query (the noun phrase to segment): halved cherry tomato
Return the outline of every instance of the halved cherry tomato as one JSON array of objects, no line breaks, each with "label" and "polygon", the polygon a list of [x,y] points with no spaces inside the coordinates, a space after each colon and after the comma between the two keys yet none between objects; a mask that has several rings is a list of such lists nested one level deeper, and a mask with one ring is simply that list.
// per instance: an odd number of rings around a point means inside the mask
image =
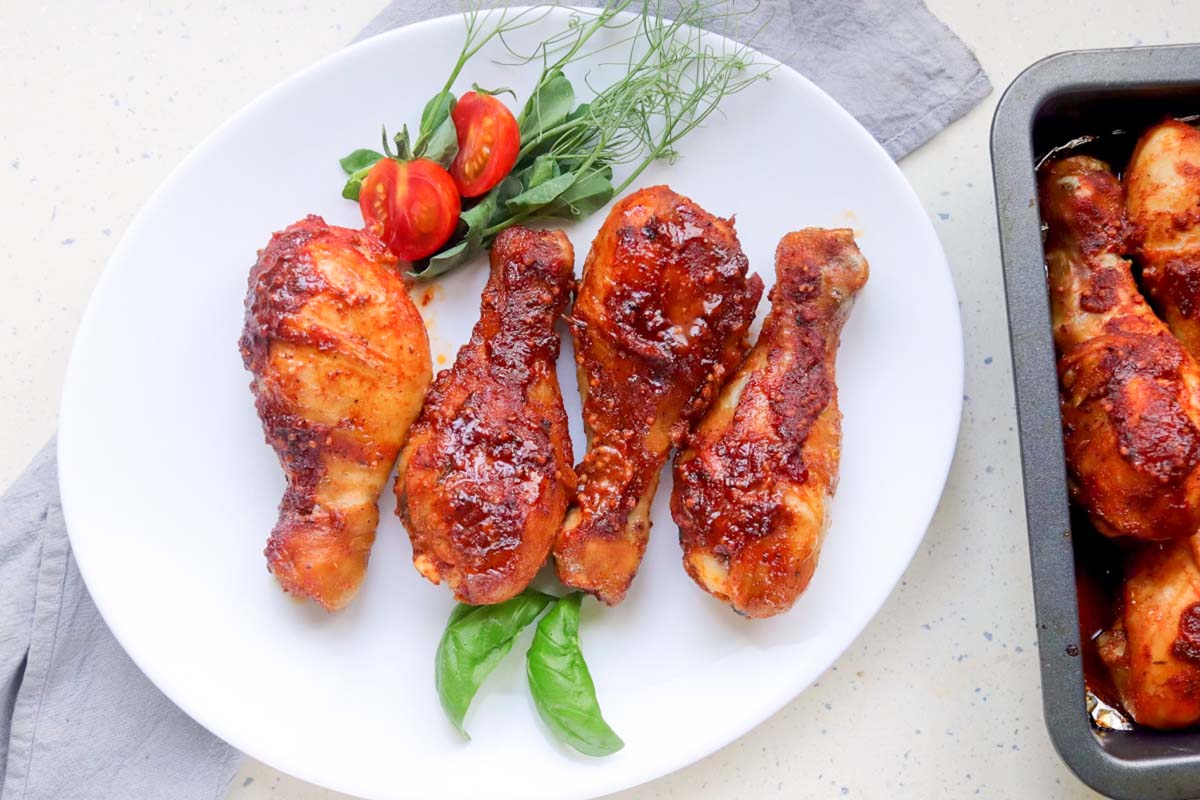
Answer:
[{"label": "halved cherry tomato", "polygon": [[493,96],[468,91],[458,101],[451,115],[456,128],[458,152],[450,168],[450,172],[462,197],[474,197],[484,194],[503,180],[515,166],[520,146],[520,132],[514,116],[504,104]]},{"label": "halved cherry tomato", "polygon": [[453,180],[448,172],[434,161],[427,159],[399,162],[391,158],[385,158],[376,163],[363,181],[360,192],[360,209],[367,229],[379,237],[399,259],[412,261],[432,255],[452,236],[456,228],[461,208],[461,201]]}]

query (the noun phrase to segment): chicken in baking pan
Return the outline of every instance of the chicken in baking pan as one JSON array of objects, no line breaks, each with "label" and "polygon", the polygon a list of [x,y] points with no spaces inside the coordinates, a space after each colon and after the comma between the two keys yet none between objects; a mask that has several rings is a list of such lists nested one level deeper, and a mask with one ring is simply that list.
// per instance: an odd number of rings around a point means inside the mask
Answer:
[{"label": "chicken in baking pan", "polygon": [[1054,340],[1057,348],[1066,459],[1072,493],[1101,534],[1147,540],[1163,540],[1189,536],[1200,529],[1200,367],[1139,294],[1126,253],[1130,228],[1126,220],[1124,189],[1106,164],[1088,156],[1072,156],[1053,163],[1042,172],[1040,190],[1042,216],[1048,228],[1046,248]]},{"label": "chicken in baking pan", "polygon": [[401,455],[397,484],[398,509],[412,542],[417,571],[436,584],[445,581],[459,601],[475,605],[498,603],[522,592],[545,562],[575,487],[572,448],[555,366],[561,344],[555,326],[573,290],[574,251],[562,231],[536,231],[517,227],[502,232],[491,247],[491,274],[483,292],[480,318],[451,368],[438,374]]},{"label": "chicken in baking pan", "polygon": [[251,388],[268,443],[275,449],[287,478],[287,488],[265,551],[269,567],[287,593],[314,600],[330,611],[342,608],[354,597],[363,579],[379,516],[377,503],[410,426],[418,413],[432,373],[426,329],[397,269],[396,259],[376,237],[364,232],[327,225],[320,217],[310,216],[274,235],[250,272],[244,331],[239,344],[245,367],[253,374]]},{"label": "chicken in baking pan", "polygon": [[1200,131],[1188,124],[1171,119],[1152,127],[1139,140],[1125,174],[1129,217],[1134,226],[1134,252],[1142,266],[1142,285],[1172,331],[1194,357],[1200,357]]},{"label": "chicken in baking pan", "polygon": [[641,561],[649,535],[649,513],[661,470],[672,448],[682,441],[693,421],[702,415],[745,351],[747,332],[762,292],[761,280],[749,270],[731,220],[719,219],[664,185],[636,191],[616,204],[598,233],[586,260],[575,306],[570,317],[588,448],[577,470],[579,490],[553,546],[557,572],[561,582],[592,594],[611,606],[622,601]]},{"label": "chicken in baking pan", "polygon": [[1200,722],[1200,567],[1197,560],[1200,538],[1195,536],[1161,544],[1151,544],[1137,551],[1126,563],[1125,580],[1114,624],[1096,639],[1100,658],[1108,668],[1118,699],[1125,710],[1139,724],[1162,729],[1186,727]]},{"label": "chicken in baking pan", "polygon": [[868,278],[868,265],[855,244],[852,231],[812,229],[787,234],[776,252],[776,282],[770,293],[771,308],[755,345],[675,457],[672,513],[679,527],[684,566],[700,587],[747,617],[768,617],[788,610],[810,582],[829,521],[829,504],[837,483],[841,433],[834,369],[840,334],[856,295]]}]

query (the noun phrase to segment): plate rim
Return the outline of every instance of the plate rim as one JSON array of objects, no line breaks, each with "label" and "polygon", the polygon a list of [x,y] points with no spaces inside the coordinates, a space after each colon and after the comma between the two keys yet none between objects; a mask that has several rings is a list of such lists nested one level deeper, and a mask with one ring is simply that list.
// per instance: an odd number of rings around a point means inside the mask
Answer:
[{"label": "plate rim", "polygon": [[[555,793],[528,795],[575,800],[632,788],[675,772],[706,757],[746,735],[795,700],[844,656],[888,602],[923,542],[941,502],[957,450],[963,410],[962,396],[965,384],[965,340],[957,288],[940,239],[921,200],[897,164],[861,123],[819,86],[787,64],[752,47],[716,33],[704,31],[716,40],[748,48],[759,62],[774,69],[773,78],[794,81],[835,116],[840,116],[904,187],[915,209],[921,211],[922,233],[931,243],[930,255],[937,255],[933,271],[943,273],[953,301],[950,308],[957,336],[952,341],[955,358],[948,364],[950,385],[957,388],[958,400],[947,450],[942,456],[937,496],[925,514],[920,536],[915,537],[900,569],[879,602],[857,626],[857,632],[841,647],[831,650],[822,667],[810,678],[789,683],[777,695],[735,718],[675,758],[648,759],[642,766],[622,771],[604,770],[584,787],[562,786]],[[424,20],[388,30],[338,48],[265,89],[200,139],[184,158],[176,164],[138,210],[100,272],[73,337],[60,397],[56,451],[61,504],[73,555],[79,552],[71,508],[75,506],[73,486],[64,478],[73,459],[74,440],[68,399],[78,383],[80,342],[85,337],[113,275],[114,267],[145,224],[146,213],[180,178],[194,159],[275,95],[357,52],[386,46],[390,41],[414,35],[415,31],[439,27],[461,19],[461,12]],[[176,690],[162,670],[144,666],[152,660],[119,621],[108,601],[90,591],[96,576],[88,558],[73,557],[102,620],[134,664],[161,693],[201,727],[243,754],[313,785],[370,798],[383,797],[372,789],[330,780],[318,769],[259,747],[241,747],[241,737],[198,707],[198,700]],[[549,14],[590,13],[597,9],[565,5],[550,7]],[[386,797],[417,797],[401,787]],[[532,6],[512,6],[514,13]]]}]

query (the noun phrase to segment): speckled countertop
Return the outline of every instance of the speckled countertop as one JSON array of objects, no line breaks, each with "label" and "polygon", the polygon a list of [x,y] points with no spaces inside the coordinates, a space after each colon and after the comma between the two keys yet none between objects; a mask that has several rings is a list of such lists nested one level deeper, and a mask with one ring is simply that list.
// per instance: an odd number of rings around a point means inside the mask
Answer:
[{"label": "speckled countertop", "polygon": [[[998,90],[974,112],[901,163],[942,237],[959,293],[966,336],[966,388],[960,441],[948,488],[923,546],[889,603],[836,666],[808,691],[752,733],[687,769],[615,796],[624,800],[696,797],[1094,797],[1064,768],[1053,751],[1043,724],[1008,351],[988,150],[990,117],[1001,91],[1024,66],[1059,49],[1200,41],[1200,4],[1185,0],[1062,2],[928,0],[932,9],[974,48]],[[265,2],[217,4],[66,1],[47,13],[37,4],[6,4],[0,43],[0,194],[4,200],[0,279],[0,487],[8,484],[53,431],[68,348],[91,287],[132,216],[172,167],[219,123],[264,89],[348,41],[377,11],[383,0],[342,0],[336,4]],[[232,785],[231,799],[327,800],[342,797],[248,761]]]}]

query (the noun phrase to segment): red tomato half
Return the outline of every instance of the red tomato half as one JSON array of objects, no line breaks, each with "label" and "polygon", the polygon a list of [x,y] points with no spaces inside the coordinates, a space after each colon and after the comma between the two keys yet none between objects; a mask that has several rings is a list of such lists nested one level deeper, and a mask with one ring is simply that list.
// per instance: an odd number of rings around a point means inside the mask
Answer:
[{"label": "red tomato half", "polygon": [[432,255],[448,241],[455,231],[461,208],[460,198],[451,175],[437,163],[427,159],[399,162],[389,157],[376,163],[363,181],[360,192],[360,209],[367,229],[379,237],[399,259],[412,261]]},{"label": "red tomato half", "polygon": [[474,197],[484,194],[503,180],[515,165],[520,147],[520,132],[514,116],[504,104],[492,96],[469,91],[459,99],[452,113],[457,135],[458,153],[450,168],[450,172],[462,197]]}]

